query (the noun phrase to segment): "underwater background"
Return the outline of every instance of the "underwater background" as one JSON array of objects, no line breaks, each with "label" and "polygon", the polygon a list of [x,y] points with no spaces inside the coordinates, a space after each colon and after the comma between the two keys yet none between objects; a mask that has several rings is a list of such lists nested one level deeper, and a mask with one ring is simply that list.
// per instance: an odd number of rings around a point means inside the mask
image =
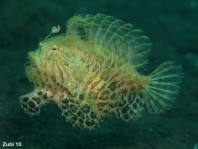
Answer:
[{"label": "underwater background", "polygon": [[[57,1],[53,0],[47,0],[43,1],[37,0],[22,0],[18,1],[6,0],[0,0],[0,68],[0,149],[8,148],[41,149],[135,149],[193,149],[198,140],[198,38],[198,0],[147,0],[96,0],[98,1],[88,0],[81,1],[75,0],[61,0]],[[181,90],[171,109],[160,115],[151,115],[146,110],[142,113],[142,117],[136,120],[131,120],[127,122],[121,120],[114,117],[108,119],[101,123],[96,129],[91,131],[88,129],[82,130],[78,127],[72,127],[71,123],[65,122],[65,118],[61,115],[61,111],[56,107],[48,104],[42,108],[40,116],[31,117],[23,112],[18,97],[33,90],[33,84],[29,83],[24,71],[24,65],[26,61],[26,56],[28,52],[36,49],[40,40],[45,38],[50,32],[52,26],[60,25],[61,29],[61,33],[65,33],[67,20],[77,13],[83,13],[92,14],[101,13],[113,16],[126,22],[131,23],[141,30],[150,38],[153,45],[149,55],[150,62],[145,73],[149,74],[161,63],[168,60],[174,61],[178,64],[183,66],[183,70],[185,77],[181,86]],[[3,147],[3,142],[9,143],[14,143],[15,147]]]}]

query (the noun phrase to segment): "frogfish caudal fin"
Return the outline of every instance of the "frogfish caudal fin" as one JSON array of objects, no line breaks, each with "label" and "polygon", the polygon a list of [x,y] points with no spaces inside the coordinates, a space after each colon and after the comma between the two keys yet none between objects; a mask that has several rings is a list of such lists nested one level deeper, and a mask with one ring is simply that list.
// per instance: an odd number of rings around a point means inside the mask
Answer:
[{"label": "frogfish caudal fin", "polygon": [[175,65],[175,63],[171,61],[168,61],[163,63],[154,70],[150,75],[150,83],[148,84],[147,93],[145,94],[146,98],[146,105],[149,112],[153,114],[156,114],[164,112],[164,110],[169,108],[170,107],[169,102],[174,100],[176,95],[178,94],[180,86],[178,85],[180,84],[183,77],[183,73],[181,71],[182,67],[178,65]]}]

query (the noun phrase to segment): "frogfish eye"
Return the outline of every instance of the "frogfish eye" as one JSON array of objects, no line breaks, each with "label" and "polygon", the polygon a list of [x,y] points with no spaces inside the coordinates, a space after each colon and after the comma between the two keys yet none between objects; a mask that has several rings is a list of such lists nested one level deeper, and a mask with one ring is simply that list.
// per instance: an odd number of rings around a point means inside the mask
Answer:
[{"label": "frogfish eye", "polygon": [[57,50],[58,48],[55,44],[53,47],[52,45],[52,50]]}]

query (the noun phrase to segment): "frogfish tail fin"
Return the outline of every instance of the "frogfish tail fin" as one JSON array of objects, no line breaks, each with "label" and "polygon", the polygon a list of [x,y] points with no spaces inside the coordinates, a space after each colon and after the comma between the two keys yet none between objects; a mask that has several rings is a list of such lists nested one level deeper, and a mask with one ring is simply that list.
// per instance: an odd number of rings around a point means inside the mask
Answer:
[{"label": "frogfish tail fin", "polygon": [[180,86],[179,86],[182,80],[183,76],[182,70],[181,72],[182,67],[178,65],[175,65],[175,63],[170,61],[167,61],[158,66],[150,75],[150,81],[148,85],[146,96],[146,104],[148,111],[152,114],[158,114],[164,112],[164,110],[169,108],[170,106],[170,101],[174,101],[176,95],[178,94]]}]

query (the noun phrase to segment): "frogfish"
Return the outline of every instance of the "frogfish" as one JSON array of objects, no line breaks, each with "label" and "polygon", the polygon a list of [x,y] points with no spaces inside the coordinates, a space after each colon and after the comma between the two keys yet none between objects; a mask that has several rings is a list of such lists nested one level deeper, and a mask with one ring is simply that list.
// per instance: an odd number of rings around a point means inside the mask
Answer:
[{"label": "frogfish", "polygon": [[45,104],[50,103],[56,105],[61,109],[63,117],[74,126],[78,126],[82,129],[87,128],[92,130],[95,126],[99,126],[99,123],[110,117],[114,116],[125,121],[141,117],[143,109],[147,109],[150,114],[158,114],[163,112],[171,107],[171,102],[175,100],[176,95],[178,94],[183,76],[182,67],[171,61],[167,61],[161,64],[149,75],[144,75],[142,72],[148,63],[148,55],[152,45],[148,37],[144,35],[142,30],[138,29],[131,24],[120,20],[113,17],[101,14],[92,15],[88,14],[77,14],[68,20],[66,27],[66,34],[52,35],[60,30],[60,27],[53,27],[50,35],[42,41],[40,41],[38,48],[34,51],[30,51],[27,57],[28,61],[25,66],[25,72],[29,81],[34,85],[33,91],[20,97],[20,103],[25,112],[31,116],[40,114],[41,108]]}]

